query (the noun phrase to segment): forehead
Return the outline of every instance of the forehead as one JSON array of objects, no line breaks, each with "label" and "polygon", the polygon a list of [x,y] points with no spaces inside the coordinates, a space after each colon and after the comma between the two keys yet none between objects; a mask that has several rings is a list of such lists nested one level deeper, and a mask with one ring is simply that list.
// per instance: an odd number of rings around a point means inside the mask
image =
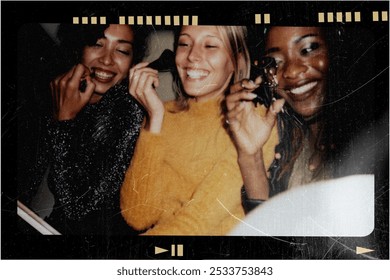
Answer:
[{"label": "forehead", "polygon": [[316,35],[317,38],[323,39],[323,34],[322,36],[321,28],[317,27],[286,27],[283,26],[279,27],[272,27],[268,34],[267,39],[267,45],[283,44],[284,42],[286,43],[293,42],[307,35]]},{"label": "forehead", "polygon": [[133,31],[130,26],[127,25],[111,24],[104,32],[105,37],[108,39],[118,40],[133,41],[134,36]]},{"label": "forehead", "polygon": [[183,26],[181,30],[180,35],[186,35],[192,38],[205,37],[215,37],[221,39],[222,39],[222,35],[219,31],[217,27],[218,26]]}]

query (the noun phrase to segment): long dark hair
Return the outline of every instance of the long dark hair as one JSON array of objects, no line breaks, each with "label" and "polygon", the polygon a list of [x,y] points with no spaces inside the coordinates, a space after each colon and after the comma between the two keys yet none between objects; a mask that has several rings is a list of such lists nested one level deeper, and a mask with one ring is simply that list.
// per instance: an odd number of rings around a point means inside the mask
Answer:
[{"label": "long dark hair", "polygon": [[[345,131],[346,122],[345,119],[349,114],[351,100],[344,100],[345,96],[350,92],[351,80],[349,76],[351,68],[351,56],[349,52],[351,51],[351,39],[343,27],[321,27],[328,48],[329,68],[328,70],[326,94],[320,111],[309,120],[303,118],[299,115],[287,104],[285,106],[290,115],[284,114],[279,114],[277,122],[280,143],[275,147],[275,152],[280,154],[280,158],[274,160],[269,170],[271,175],[270,179],[271,195],[278,193],[287,189],[293,167],[303,148],[304,139],[308,131],[308,126],[316,121],[319,125],[319,132],[315,148],[322,156],[322,160],[326,165],[334,167],[331,171],[336,177],[337,166],[337,161],[339,161],[341,152],[345,149],[348,142],[351,137],[352,130]],[[268,29],[265,33],[267,36]]]}]

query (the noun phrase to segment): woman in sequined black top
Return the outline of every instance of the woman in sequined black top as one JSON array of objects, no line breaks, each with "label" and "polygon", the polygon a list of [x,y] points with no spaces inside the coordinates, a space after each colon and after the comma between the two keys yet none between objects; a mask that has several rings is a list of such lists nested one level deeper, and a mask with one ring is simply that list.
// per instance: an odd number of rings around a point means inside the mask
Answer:
[{"label": "woman in sequined black top", "polygon": [[[55,203],[52,213],[48,219],[51,224],[63,234],[105,234],[109,235],[134,233],[122,220],[119,207],[119,190],[126,170],[130,162],[143,118],[143,111],[136,101],[128,94],[128,73],[135,56],[135,35],[133,29],[126,25],[109,25],[102,27],[81,27],[89,36],[90,41],[85,43],[80,58],[80,62],[68,72],[54,80],[51,84],[54,108],[54,119],[49,125],[50,169],[48,177],[48,186],[54,195]],[[62,31],[63,38],[69,37],[70,32]],[[100,28],[100,32],[92,33],[91,28]],[[78,36],[72,35],[78,39],[83,37]]]}]

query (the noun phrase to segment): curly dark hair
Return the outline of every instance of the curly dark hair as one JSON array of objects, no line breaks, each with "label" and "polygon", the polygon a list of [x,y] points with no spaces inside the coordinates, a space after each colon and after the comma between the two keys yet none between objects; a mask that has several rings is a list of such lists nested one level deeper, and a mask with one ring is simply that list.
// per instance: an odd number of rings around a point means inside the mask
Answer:
[{"label": "curly dark hair", "polygon": [[[104,32],[109,26],[109,24],[101,25],[94,25],[84,24],[80,25],[72,24],[61,24],[58,31],[58,37],[60,41],[64,57],[68,68],[73,65],[79,63],[82,57],[84,47],[94,45],[99,38],[104,37]],[[149,32],[144,26],[130,26],[134,34],[133,57],[133,65],[141,61],[145,54],[146,48],[146,39],[149,33]]]}]

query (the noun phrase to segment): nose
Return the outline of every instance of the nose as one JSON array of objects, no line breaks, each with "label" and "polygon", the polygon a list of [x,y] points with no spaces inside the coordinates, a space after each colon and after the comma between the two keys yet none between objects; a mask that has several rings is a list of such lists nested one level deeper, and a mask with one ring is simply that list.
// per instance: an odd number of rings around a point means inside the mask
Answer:
[{"label": "nose", "polygon": [[282,77],[285,79],[294,79],[298,78],[301,74],[306,72],[308,68],[302,61],[298,59],[293,59],[295,60],[289,60],[287,61],[282,69],[278,69],[278,71],[282,72]]},{"label": "nose", "polygon": [[103,52],[99,59],[100,62],[105,65],[112,65],[114,60],[113,61],[112,52],[108,50],[107,50]]},{"label": "nose", "polygon": [[194,45],[191,49],[188,55],[188,60],[191,62],[197,62],[201,60],[201,52],[200,48]]}]

